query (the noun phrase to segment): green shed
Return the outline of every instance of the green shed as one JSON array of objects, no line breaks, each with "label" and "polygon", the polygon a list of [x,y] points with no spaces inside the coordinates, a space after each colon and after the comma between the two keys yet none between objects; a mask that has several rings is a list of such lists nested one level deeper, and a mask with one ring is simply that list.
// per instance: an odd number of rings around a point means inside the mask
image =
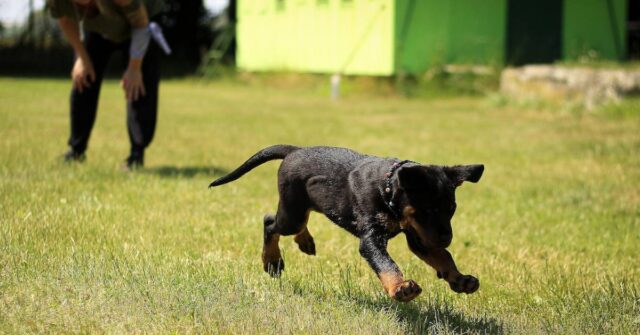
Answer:
[{"label": "green shed", "polygon": [[238,0],[238,14],[237,37],[238,42],[237,63],[240,68],[249,71],[284,71],[388,76],[398,73],[420,73],[435,65],[454,64],[500,65],[507,64],[544,63],[588,57],[611,60],[627,59],[629,44],[638,43],[627,38],[638,15],[629,12],[629,8],[638,8],[638,0],[360,0]]}]

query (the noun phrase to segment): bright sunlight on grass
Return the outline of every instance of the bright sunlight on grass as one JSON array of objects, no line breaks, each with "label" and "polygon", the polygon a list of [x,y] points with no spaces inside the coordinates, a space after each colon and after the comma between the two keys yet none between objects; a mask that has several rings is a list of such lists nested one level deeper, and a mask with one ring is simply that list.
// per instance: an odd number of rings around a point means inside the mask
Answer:
[{"label": "bright sunlight on grass", "polygon": [[[147,153],[145,170],[133,173],[121,172],[120,165],[128,149],[122,93],[115,82],[106,82],[85,164],[68,166],[60,162],[68,133],[68,80],[0,80],[0,333],[182,333],[249,334],[555,333],[603,334],[640,332],[640,110],[582,113],[493,105],[485,98],[410,100],[397,97],[353,94],[336,103],[302,88],[257,87],[253,84],[170,81],[163,84],[157,136]],[[402,236],[391,241],[390,252],[405,274],[423,287],[423,293],[410,304],[391,302],[383,293],[377,278],[358,253],[358,241],[316,213],[308,224],[317,246],[317,257],[303,255],[290,237],[280,241],[288,268],[280,279],[272,279],[261,270],[262,216],[276,210],[276,161],[263,165],[236,182],[211,190],[207,188],[210,181],[235,168],[259,149],[277,143],[344,146],[370,154],[440,164],[484,163],[487,169],[479,184],[466,184],[458,190],[458,210],[453,221],[454,239],[450,249],[461,271],[479,277],[482,286],[472,295],[455,295],[434,271],[410,253]]]}]

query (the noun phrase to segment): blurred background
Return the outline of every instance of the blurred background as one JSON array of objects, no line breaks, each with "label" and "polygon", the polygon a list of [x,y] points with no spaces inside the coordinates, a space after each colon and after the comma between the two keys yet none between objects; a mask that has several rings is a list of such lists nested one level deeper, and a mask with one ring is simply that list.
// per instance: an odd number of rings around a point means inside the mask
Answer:
[{"label": "blurred background", "polygon": [[[0,75],[23,76],[68,76],[73,59],[73,52],[66,42],[55,20],[49,15],[44,0],[0,0]],[[195,73],[216,42],[217,51],[223,54],[215,60],[232,66],[235,58],[234,28],[235,16],[235,1],[224,0],[190,1],[165,0],[167,11],[161,15],[159,21],[174,52],[171,56],[164,59],[163,71],[165,75],[186,75]]]},{"label": "blurred background", "polygon": [[[187,1],[167,0],[168,9],[159,20],[175,53],[165,59],[164,74],[169,75],[214,75],[224,68],[254,71],[357,75],[402,78],[423,76],[426,72],[433,78],[434,72],[489,74],[506,66],[544,63],[627,62],[640,59],[640,0],[489,0],[485,1],[399,0],[270,0],[261,1],[225,0]],[[0,0],[0,75],[67,75],[72,59],[72,54],[55,22],[46,12],[44,0]]]}]

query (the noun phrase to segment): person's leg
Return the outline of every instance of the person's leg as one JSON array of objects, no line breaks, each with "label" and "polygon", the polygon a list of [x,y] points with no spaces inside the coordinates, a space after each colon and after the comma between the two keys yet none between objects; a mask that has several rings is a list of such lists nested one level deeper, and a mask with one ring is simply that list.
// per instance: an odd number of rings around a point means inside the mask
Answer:
[{"label": "person's leg", "polygon": [[131,148],[130,156],[128,157],[126,162],[129,167],[139,166],[143,165],[145,148],[149,145],[153,138],[156,125],[158,102],[158,93],[160,77],[159,68],[159,49],[152,40],[143,60],[142,68],[143,80],[146,94],[135,101],[127,101],[127,125]]},{"label": "person's leg", "polygon": [[114,46],[112,42],[108,41],[98,34],[89,32],[86,34],[83,42],[92,62],[96,76],[95,81],[88,87],[84,88],[82,92],[75,88],[72,89],[70,100],[71,133],[68,142],[70,150],[64,157],[68,160],[82,160],[84,155],[95,120],[97,109],[100,90],[104,72],[107,63]]}]

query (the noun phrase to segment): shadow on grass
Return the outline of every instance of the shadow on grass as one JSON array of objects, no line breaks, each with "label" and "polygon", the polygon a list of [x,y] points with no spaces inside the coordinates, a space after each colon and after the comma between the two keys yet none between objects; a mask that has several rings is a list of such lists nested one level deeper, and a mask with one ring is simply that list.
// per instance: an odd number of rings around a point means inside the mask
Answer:
[{"label": "shadow on grass", "polygon": [[182,167],[170,166],[160,166],[154,167],[145,168],[143,172],[156,175],[165,178],[192,178],[196,176],[204,176],[211,177],[212,180],[228,173],[227,170],[214,166],[186,166]]},{"label": "shadow on grass", "polygon": [[425,304],[421,301],[408,303],[402,303],[385,300],[359,298],[355,300],[364,308],[370,309],[373,312],[383,310],[395,314],[398,322],[406,324],[410,333],[421,334],[448,333],[458,333],[505,334],[503,323],[494,318],[487,316],[468,316],[447,303],[446,300],[438,299]]},{"label": "shadow on grass", "polygon": [[[471,333],[488,334],[505,334],[504,323],[500,320],[488,315],[466,315],[450,302],[448,296],[435,292],[431,294],[425,293],[417,299],[408,303],[397,302],[389,299],[386,295],[381,294],[373,296],[353,286],[348,279],[344,282],[337,291],[335,297],[339,301],[345,302],[349,305],[354,302],[363,310],[367,310],[374,314],[384,311],[392,316],[400,325],[405,325],[408,333],[417,334],[441,334],[460,333],[467,334]],[[316,295],[319,300],[327,299],[326,294],[309,288],[307,282],[296,281],[291,282],[294,294],[308,296],[309,294]]]}]

